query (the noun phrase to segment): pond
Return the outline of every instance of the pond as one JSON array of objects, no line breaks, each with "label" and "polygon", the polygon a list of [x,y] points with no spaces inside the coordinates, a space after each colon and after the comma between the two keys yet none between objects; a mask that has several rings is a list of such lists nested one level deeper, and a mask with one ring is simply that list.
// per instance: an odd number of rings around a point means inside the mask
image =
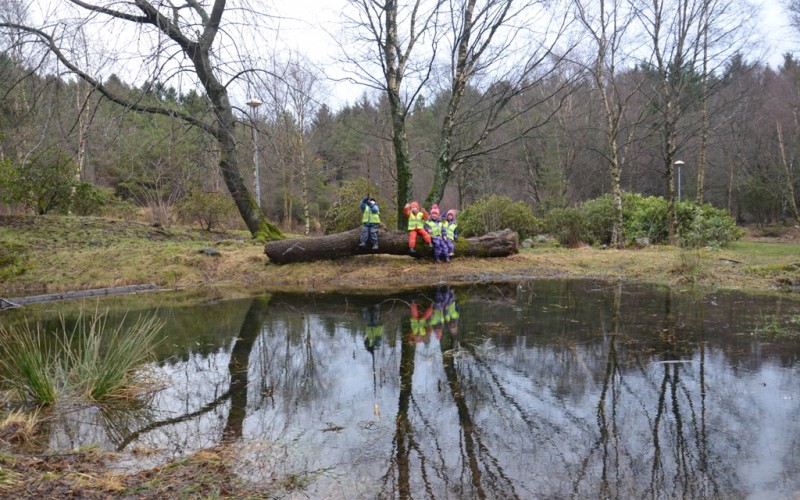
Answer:
[{"label": "pond", "polygon": [[155,312],[167,322],[154,369],[164,386],[138,407],[121,412],[99,406],[77,407],[50,423],[43,437],[51,450],[67,450],[88,444],[120,452],[117,467],[126,470],[153,466],[223,442],[236,443],[238,474],[258,485],[288,474],[304,478],[309,497],[562,498],[796,498],[800,493],[800,376],[800,303],[785,298],[725,293],[701,295],[651,286],[582,281],[541,280],[460,288],[442,287],[389,296],[275,294],[256,298],[211,301],[177,307],[161,307]]}]

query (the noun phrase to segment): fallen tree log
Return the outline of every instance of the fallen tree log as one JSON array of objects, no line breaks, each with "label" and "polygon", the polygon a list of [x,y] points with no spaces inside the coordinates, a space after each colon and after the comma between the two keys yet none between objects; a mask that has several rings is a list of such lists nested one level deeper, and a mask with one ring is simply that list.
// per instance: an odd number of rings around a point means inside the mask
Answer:
[{"label": "fallen tree log", "polygon": [[[378,234],[379,250],[363,249],[358,247],[361,228],[324,236],[273,241],[266,243],[265,252],[271,262],[278,264],[336,259],[350,256],[368,254],[409,255],[408,240],[408,233],[404,231],[388,231],[381,227]],[[503,257],[518,253],[518,235],[510,230],[503,230],[471,238],[459,238],[456,242],[455,257]],[[428,248],[420,238],[418,238],[416,252],[413,256],[419,258],[432,258],[432,249]]]}]

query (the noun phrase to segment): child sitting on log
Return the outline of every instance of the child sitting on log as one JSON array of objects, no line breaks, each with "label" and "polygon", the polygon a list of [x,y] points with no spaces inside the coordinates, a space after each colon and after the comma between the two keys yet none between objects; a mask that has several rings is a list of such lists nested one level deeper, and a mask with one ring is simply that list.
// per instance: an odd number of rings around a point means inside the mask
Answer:
[{"label": "child sitting on log", "polygon": [[439,218],[440,212],[437,204],[434,204],[431,208],[430,214],[425,226],[426,229],[430,235],[433,244],[434,262],[439,263],[443,260],[449,261],[449,257],[447,254],[447,248],[443,238],[443,229],[442,222]]},{"label": "child sitting on log", "polygon": [[458,232],[456,218],[456,209],[450,209],[446,214],[445,220],[443,223],[443,236],[447,249],[447,256],[446,261],[450,262],[450,257],[454,256],[454,251],[455,241],[458,237]]},{"label": "child sitting on log", "polygon": [[420,235],[428,246],[431,246],[431,237],[424,228],[425,222],[428,218],[428,213],[423,210],[421,212],[419,205],[416,201],[412,201],[404,206],[404,213],[408,219],[408,225],[409,237],[408,241],[410,254],[414,254],[416,245],[417,235]]}]

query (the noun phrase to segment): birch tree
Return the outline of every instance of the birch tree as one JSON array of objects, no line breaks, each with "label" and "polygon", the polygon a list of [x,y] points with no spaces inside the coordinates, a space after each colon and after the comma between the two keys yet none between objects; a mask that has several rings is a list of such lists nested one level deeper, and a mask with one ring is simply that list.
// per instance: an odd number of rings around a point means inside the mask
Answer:
[{"label": "birch tree", "polygon": [[611,245],[619,247],[624,245],[621,175],[625,152],[631,140],[632,132],[622,136],[626,111],[634,96],[638,93],[640,84],[623,86],[618,80],[621,63],[625,62],[624,49],[633,29],[632,24],[635,20],[634,12],[628,8],[628,3],[615,0],[574,0],[577,19],[593,45],[594,54],[588,69],[594,83],[601,103],[604,118],[603,129],[605,137],[605,150],[600,152],[608,163],[614,214]]},{"label": "birch tree", "polygon": [[[646,63],[648,70],[652,72],[652,84],[648,97],[653,103],[660,133],[662,169],[662,174],[666,182],[666,196],[669,203],[668,216],[670,241],[675,242],[677,221],[674,166],[677,159],[681,121],[696,102],[697,92],[692,92],[698,73],[706,74],[720,67],[750,42],[750,16],[746,15],[747,2],[732,2],[725,0],[637,0],[633,3],[641,28],[647,37],[648,59]],[[708,91],[706,87],[701,94],[706,100]]]}]

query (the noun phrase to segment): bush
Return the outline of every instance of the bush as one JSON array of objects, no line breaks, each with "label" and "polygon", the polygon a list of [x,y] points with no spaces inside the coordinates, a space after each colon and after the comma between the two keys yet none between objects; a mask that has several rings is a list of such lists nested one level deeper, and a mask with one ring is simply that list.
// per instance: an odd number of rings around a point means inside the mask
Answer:
[{"label": "bush", "polygon": [[[580,243],[593,244],[601,243],[606,244],[610,243],[614,219],[612,196],[608,194],[596,199],[587,201],[577,209],[555,209],[546,214],[544,221],[545,230],[559,241],[562,245],[573,246]],[[676,204],[678,225],[676,229],[679,240],[683,246],[723,246],[741,237],[745,232],[735,225],[735,220],[723,210],[717,209],[708,204],[698,206],[689,200]],[[668,202],[660,197],[644,197],[638,194],[623,193],[623,236],[628,242],[645,239],[652,244],[668,244]]]},{"label": "bush", "polygon": [[226,227],[238,214],[236,206],[230,196],[219,192],[205,192],[199,189],[194,189],[188,195],[178,202],[177,207],[178,216],[184,223],[197,222],[203,230],[210,231],[215,228]]},{"label": "bush", "polygon": [[[326,234],[338,233],[354,229],[361,225],[362,213],[359,207],[361,201],[367,193],[379,193],[378,186],[370,185],[364,177],[343,182],[338,192],[336,200],[324,216],[322,221],[323,229]],[[389,200],[382,200],[377,196],[373,194],[377,201],[380,211],[381,222],[389,229],[397,228],[397,216],[394,206],[390,204]]]},{"label": "bush", "polygon": [[73,214],[83,216],[100,215],[105,204],[107,195],[101,190],[97,188],[91,183],[81,182],[75,186],[70,203],[70,209]]},{"label": "bush", "polygon": [[585,219],[585,227],[582,231],[583,235],[580,239],[584,242],[592,245],[597,243],[604,244],[610,244],[613,232],[614,216],[613,196],[609,193],[598,198],[586,201],[579,209]]},{"label": "bush", "polygon": [[459,233],[466,237],[482,235],[491,232],[506,229],[510,229],[518,234],[522,240],[540,232],[540,223],[533,214],[532,210],[522,201],[515,202],[504,196],[493,195],[477,201],[464,209],[458,216]]},{"label": "bush", "polygon": [[692,202],[682,202],[677,204],[678,222],[678,234],[680,245],[686,247],[712,246],[721,247],[739,239],[745,234],[745,230],[736,226],[735,221],[726,211],[714,207],[709,204],[697,205]]},{"label": "bush", "polygon": [[556,208],[548,212],[544,218],[544,231],[556,239],[561,245],[568,246],[574,246],[589,240],[588,233],[588,225],[586,219],[580,209],[576,208]]},{"label": "bush", "polygon": [[661,197],[650,196],[646,198],[638,194],[624,193],[623,198],[623,222],[625,239],[629,242],[645,239],[653,244],[664,244],[668,242],[668,223],[667,219],[668,203]]},{"label": "bush", "polygon": [[51,213],[67,213],[72,195],[73,189],[76,185],[75,175],[76,167],[66,153],[57,152],[47,152],[27,162],[19,164],[13,164],[6,162],[0,166],[0,180],[5,187],[0,192],[0,196],[4,202],[12,204],[18,203],[40,215]]}]

